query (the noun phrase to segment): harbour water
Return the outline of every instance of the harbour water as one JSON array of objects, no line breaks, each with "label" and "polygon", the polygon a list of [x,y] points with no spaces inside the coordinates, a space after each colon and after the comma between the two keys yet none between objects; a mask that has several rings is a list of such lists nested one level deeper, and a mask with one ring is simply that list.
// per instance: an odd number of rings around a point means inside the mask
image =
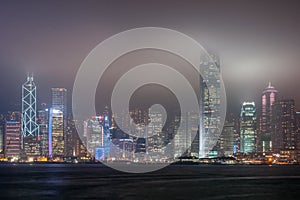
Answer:
[{"label": "harbour water", "polygon": [[158,171],[144,174],[131,174],[116,171],[100,164],[0,164],[0,199],[28,199],[32,200],[39,199],[139,199],[249,199],[299,199],[300,193],[300,165],[278,166],[254,165],[172,165]]}]

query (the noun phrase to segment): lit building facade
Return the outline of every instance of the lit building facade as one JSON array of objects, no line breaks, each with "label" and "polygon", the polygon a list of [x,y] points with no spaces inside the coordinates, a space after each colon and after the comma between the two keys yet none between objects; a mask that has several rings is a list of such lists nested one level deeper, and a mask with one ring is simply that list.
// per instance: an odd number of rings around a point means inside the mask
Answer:
[{"label": "lit building facade", "polygon": [[199,157],[207,157],[209,153],[216,144],[217,139],[218,139],[221,132],[221,111],[220,113],[221,105],[221,91],[220,62],[218,56],[211,54],[207,61],[203,61],[200,65],[200,71],[204,76],[200,76],[200,112],[199,135],[199,149],[198,153]]},{"label": "lit building facade", "polygon": [[164,122],[162,113],[152,109],[149,109],[149,113],[148,114],[149,118],[149,122],[146,128],[147,136],[147,152],[148,158],[146,159],[154,160],[159,158],[162,156],[158,156],[158,154],[162,155],[164,153],[164,149],[165,135],[162,130],[163,128]]},{"label": "lit building facade", "polygon": [[94,116],[87,120],[84,128],[86,133],[87,147],[88,152],[98,161],[103,161],[109,158],[110,156],[110,127],[109,118],[107,114],[99,116]]},{"label": "lit building facade", "polygon": [[233,154],[236,154],[240,152],[240,124],[239,117],[234,117],[233,114],[230,114],[229,123],[233,123],[234,125],[234,139]]},{"label": "lit building facade", "polygon": [[[112,159],[118,161],[133,161],[134,155],[134,141],[132,137],[128,134],[122,131],[117,125],[115,121],[115,117],[116,116],[112,116],[111,123],[111,148],[110,152],[111,156]],[[130,129],[130,116],[125,114],[125,112],[121,112],[117,117],[119,117],[122,128],[123,126],[128,132]]]},{"label": "lit building facade", "polygon": [[258,135],[258,152],[263,152],[263,153],[272,151],[272,142],[271,137],[272,127],[271,123],[272,119],[272,105],[277,101],[278,91],[269,83],[268,87],[264,90],[262,94],[262,98],[260,122],[259,130]]},{"label": "lit building facade", "polygon": [[48,135],[49,133],[48,141],[48,145],[49,157],[52,158],[61,158],[66,155],[65,154],[65,149],[67,130],[67,89],[63,88],[52,88],[52,106],[50,110],[49,117],[49,124]]},{"label": "lit building facade", "polygon": [[274,103],[272,109],[273,114],[272,115],[272,128],[273,128],[271,136],[272,144],[272,149],[273,153],[277,153],[286,155],[290,157],[291,158],[296,158],[296,131],[297,131],[295,114],[295,107],[294,100],[290,99],[285,99],[287,100],[281,100]]},{"label": "lit building facade", "polygon": [[19,159],[21,154],[21,124],[19,121],[15,121],[11,120],[12,121],[6,121],[5,124],[4,143],[4,153],[6,158],[14,158]]},{"label": "lit building facade", "polygon": [[182,113],[181,117],[181,121],[182,127],[180,127],[180,130],[175,129],[176,133],[174,137],[174,157],[175,159],[182,156],[198,156],[198,154],[192,151],[196,149],[193,149],[193,143],[192,143],[198,135],[193,135],[193,133],[197,133],[198,129],[199,120],[199,116],[195,113],[191,112],[185,112],[187,113]]},{"label": "lit building facade", "polygon": [[61,158],[65,155],[64,152],[65,143],[64,140],[64,116],[62,111],[51,108],[50,110],[49,121],[49,130],[48,145],[49,157],[52,158]]},{"label": "lit building facade", "polygon": [[[137,161],[145,161],[147,158],[147,132],[145,128],[145,127],[148,123],[148,112],[142,109],[138,108],[133,108],[135,109],[130,110],[129,115],[130,113],[130,118],[125,117],[126,120],[124,125],[130,129],[126,131],[132,135],[129,137],[133,137],[134,143],[134,159]],[[133,125],[135,124],[136,126]]]},{"label": "lit building facade", "polygon": [[236,150],[235,149],[236,136],[237,132],[236,127],[236,123],[235,119],[231,118],[231,119],[226,120],[224,124],[223,129],[218,141],[218,154],[221,156],[227,156],[232,155],[234,154]]},{"label": "lit building facade", "polygon": [[[103,127],[101,121],[102,123],[102,119],[101,116],[93,116],[92,118],[87,121],[87,123],[85,123],[87,131],[87,149],[90,154],[94,156],[95,156],[98,147],[99,148],[103,148],[103,155],[98,157],[102,157],[102,160],[104,160],[104,150],[103,145],[104,147]],[[99,149],[98,151],[100,151]]]},{"label": "lit building facade", "polygon": [[[66,156],[71,157],[72,157],[80,155],[80,153],[78,151],[77,144],[78,144],[77,140],[79,139],[80,141],[77,130],[76,129],[75,122],[69,115],[68,119],[67,128],[67,141],[65,147],[65,152]],[[81,155],[80,157],[84,156],[85,155]],[[82,128],[77,127],[80,129]]]},{"label": "lit building facade", "polygon": [[255,153],[256,151],[256,141],[257,137],[256,124],[256,107],[254,102],[244,102],[242,105],[240,116],[240,152],[246,154],[251,153]]},{"label": "lit building facade", "polygon": [[133,157],[134,152],[133,149],[134,151],[133,139],[119,138],[116,138],[112,139],[111,153],[112,160],[113,159],[117,161],[133,161],[134,155]]},{"label": "lit building facade", "polygon": [[41,156],[44,157],[48,157],[49,154],[48,149],[48,139],[49,121],[49,110],[50,109],[46,108],[46,104],[42,104],[41,108],[37,113],[38,120],[37,122],[39,126],[40,147]]},{"label": "lit building facade", "polygon": [[4,128],[2,123],[0,120],[0,155],[2,155],[4,150]]},{"label": "lit building facade", "polygon": [[63,88],[52,88],[52,108],[58,110],[60,110],[66,117],[67,113],[67,89]]},{"label": "lit building facade", "polygon": [[39,127],[37,123],[36,122],[37,117],[36,112],[36,87],[32,76],[28,76],[27,79],[26,84],[25,82],[22,86],[22,147],[24,152],[26,156],[39,156],[40,154],[39,139]]},{"label": "lit building facade", "polygon": [[296,112],[295,114],[296,124],[296,158],[299,163],[300,159],[300,112]]}]

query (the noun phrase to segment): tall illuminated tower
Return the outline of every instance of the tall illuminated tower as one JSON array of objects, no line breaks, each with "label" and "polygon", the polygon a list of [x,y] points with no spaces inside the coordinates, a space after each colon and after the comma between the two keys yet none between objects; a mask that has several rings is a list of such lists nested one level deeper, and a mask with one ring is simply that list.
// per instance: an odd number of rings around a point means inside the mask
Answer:
[{"label": "tall illuminated tower", "polygon": [[212,150],[211,147],[214,146],[221,132],[221,126],[220,128],[221,120],[220,112],[221,106],[221,90],[220,64],[219,57],[210,53],[210,57],[203,61],[200,65],[200,71],[205,75],[202,77],[200,77],[200,113],[199,136],[199,153],[199,157],[204,157],[208,156],[209,152]]},{"label": "tall illuminated tower", "polygon": [[295,140],[296,146],[296,156],[298,163],[300,160],[300,112],[298,111],[295,112],[296,129],[296,135],[295,139],[296,141]]},{"label": "tall illuminated tower", "polygon": [[284,154],[288,155],[291,158],[295,159],[296,155],[296,145],[297,139],[296,130],[297,132],[296,119],[295,104],[293,99],[283,99],[285,100],[281,100],[274,103],[272,113],[273,111],[272,120],[272,126],[273,130],[271,135],[272,143],[272,149],[273,153],[277,153]]},{"label": "tall illuminated tower", "polygon": [[[103,160],[105,159],[104,150],[103,146],[104,146],[103,127],[103,122],[102,124],[103,118],[103,116],[92,116],[91,118],[86,121],[84,129],[85,129],[87,140],[87,149],[88,151],[91,155],[96,157],[96,160]],[[95,156],[96,154],[97,152],[97,156]]]},{"label": "tall illuminated tower", "polygon": [[261,152],[267,152],[272,151],[272,146],[271,135],[272,129],[271,125],[272,115],[272,105],[276,102],[277,98],[278,91],[269,83],[268,87],[263,91],[262,96],[262,107],[261,114],[259,131],[258,142],[258,151]]},{"label": "tall illuminated tower", "polygon": [[86,121],[84,129],[85,129],[87,138],[87,149],[89,153],[93,156],[94,156],[97,161],[103,161],[110,157],[110,128],[109,119],[108,115],[104,114],[105,115],[97,116],[93,116],[89,119]]},{"label": "tall illuminated tower", "polygon": [[22,146],[24,153],[28,156],[37,156],[40,154],[39,149],[39,127],[37,123],[36,122],[36,88],[35,84],[33,80],[33,76],[28,75],[27,80],[22,86]]},{"label": "tall illuminated tower", "polygon": [[240,118],[240,152],[243,153],[254,153],[256,150],[256,140],[257,136],[256,127],[256,107],[254,102],[244,102],[241,109]]},{"label": "tall illuminated tower", "polygon": [[58,110],[59,110],[65,114],[63,115],[67,115],[67,89],[63,88],[52,88],[52,108]]},{"label": "tall illuminated tower", "polygon": [[104,140],[104,144],[105,156],[106,158],[110,157],[110,120],[108,115],[106,114],[104,114],[104,126],[103,124],[104,132],[103,136]]},{"label": "tall illuminated tower", "polygon": [[162,133],[163,125],[163,118],[162,113],[150,108],[149,111],[149,118],[150,122],[149,122],[146,130],[147,132],[147,141],[146,143],[147,153],[150,152],[160,152],[163,150],[163,146],[164,138]]},{"label": "tall illuminated tower", "polygon": [[231,114],[227,115],[223,128],[222,132],[218,140],[217,147],[219,157],[220,156],[228,156],[232,155],[238,151],[239,149],[239,142],[240,140],[238,127],[239,123],[239,118],[236,118],[233,113],[229,113]]},{"label": "tall illuminated tower", "polygon": [[21,154],[21,130],[21,124],[19,121],[11,120],[5,122],[4,142],[4,153],[5,157],[15,160],[19,159]]},{"label": "tall illuminated tower", "polygon": [[54,158],[62,158],[65,154],[66,139],[67,131],[67,89],[63,88],[52,88],[52,106],[50,110],[49,117],[49,135],[48,139],[49,157]]},{"label": "tall illuminated tower", "polygon": [[40,145],[41,156],[45,157],[48,156],[48,128],[49,122],[48,124],[49,116],[49,109],[47,108],[45,103],[43,103],[41,104],[41,108],[42,109],[38,110],[37,115],[38,119],[37,122],[39,126]]},{"label": "tall illuminated tower", "polygon": [[4,146],[4,129],[2,124],[0,120],[0,155],[3,154]]},{"label": "tall illuminated tower", "polygon": [[[192,138],[193,135],[192,132],[197,132],[199,120],[199,116],[195,113],[191,112],[185,112],[187,113],[182,113],[181,119],[180,119],[182,124],[181,129],[176,131],[180,134],[176,134],[174,138],[174,157],[177,158],[181,156],[194,156],[198,157],[198,154],[194,153],[195,149],[193,147],[195,144],[195,138]],[[195,137],[199,136],[197,134]],[[197,142],[200,140],[196,140]]]}]

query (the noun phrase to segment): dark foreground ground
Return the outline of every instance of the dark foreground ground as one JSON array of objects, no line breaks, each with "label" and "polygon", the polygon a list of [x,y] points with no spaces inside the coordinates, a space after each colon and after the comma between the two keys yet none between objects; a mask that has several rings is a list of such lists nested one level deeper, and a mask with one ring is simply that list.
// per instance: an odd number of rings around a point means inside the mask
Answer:
[{"label": "dark foreground ground", "polygon": [[89,165],[79,164],[37,164],[33,165],[25,164],[18,164],[14,165],[0,164],[0,199],[28,199],[32,200],[39,199],[138,199],[234,199],[262,199],[266,200],[273,199],[300,199],[300,166],[223,166],[219,165],[191,166],[174,165],[155,172],[144,174],[131,174],[118,172],[102,165],[88,164]]}]

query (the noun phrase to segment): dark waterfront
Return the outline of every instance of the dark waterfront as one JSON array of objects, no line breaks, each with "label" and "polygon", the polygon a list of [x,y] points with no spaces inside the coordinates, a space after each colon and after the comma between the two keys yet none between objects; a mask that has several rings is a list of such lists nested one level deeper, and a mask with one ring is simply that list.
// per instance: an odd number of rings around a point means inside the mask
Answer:
[{"label": "dark waterfront", "polygon": [[237,165],[233,166],[213,165],[188,166],[178,165],[173,165],[161,170],[155,172],[144,174],[129,174],[116,171],[102,165],[90,164],[80,164],[76,165],[68,164],[18,164],[12,165],[2,164],[0,167],[0,199],[298,199],[300,192],[300,165],[282,166],[265,166],[261,165],[257,166],[243,166]]}]

